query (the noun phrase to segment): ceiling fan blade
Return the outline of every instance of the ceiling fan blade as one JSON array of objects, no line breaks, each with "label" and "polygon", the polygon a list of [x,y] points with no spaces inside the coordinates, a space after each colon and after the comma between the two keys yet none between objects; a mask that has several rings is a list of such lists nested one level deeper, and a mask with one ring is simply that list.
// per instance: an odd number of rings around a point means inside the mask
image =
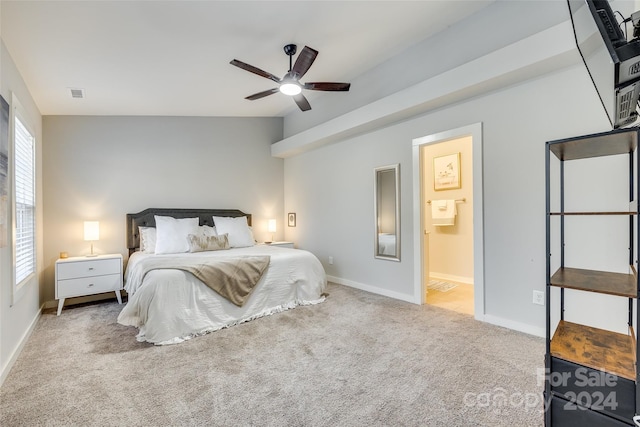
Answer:
[{"label": "ceiling fan blade", "polygon": [[307,111],[312,109],[308,101],[302,94],[298,94],[298,95],[293,96],[294,99],[299,108],[303,111]]},{"label": "ceiling fan blade", "polygon": [[245,99],[252,100],[254,100],[259,99],[278,92],[280,88],[274,88],[268,90],[257,93],[246,97]]},{"label": "ceiling fan blade", "polygon": [[241,61],[235,59],[230,62],[230,64],[236,66],[245,70],[279,83],[280,79],[276,76],[251,65],[245,63]]},{"label": "ceiling fan blade", "polygon": [[294,65],[291,71],[295,75],[298,80],[303,77],[309,69],[315,60],[319,52],[307,46],[305,46],[298,56]]},{"label": "ceiling fan blade", "polygon": [[350,87],[350,83],[326,82],[312,82],[304,84],[304,89],[312,90],[325,91],[349,91]]}]

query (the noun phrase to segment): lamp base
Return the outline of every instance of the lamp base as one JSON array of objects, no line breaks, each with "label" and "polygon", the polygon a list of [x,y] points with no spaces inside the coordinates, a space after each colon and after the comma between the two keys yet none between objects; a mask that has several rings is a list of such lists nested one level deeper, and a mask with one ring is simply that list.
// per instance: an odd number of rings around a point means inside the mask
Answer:
[{"label": "lamp base", "polygon": [[84,256],[88,257],[96,257],[99,255],[97,254],[88,254]]},{"label": "lamp base", "polygon": [[86,257],[97,257],[98,255],[99,254],[94,254],[93,249],[93,243],[91,240],[90,253],[91,254],[87,254]]}]

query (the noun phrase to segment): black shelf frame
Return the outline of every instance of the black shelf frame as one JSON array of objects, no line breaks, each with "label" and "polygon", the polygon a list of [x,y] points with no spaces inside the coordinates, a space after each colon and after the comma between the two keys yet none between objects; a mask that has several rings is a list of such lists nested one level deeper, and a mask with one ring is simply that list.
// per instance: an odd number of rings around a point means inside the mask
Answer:
[{"label": "black shelf frame", "polygon": [[[640,156],[638,152],[638,142],[640,138],[640,128],[633,127],[594,134],[552,141],[547,141],[545,149],[546,233],[546,286],[545,291],[546,315],[545,368],[546,373],[544,394],[545,398],[545,426],[549,427],[552,423],[552,410],[551,400],[554,395],[548,378],[552,367],[551,342],[552,338],[551,323],[551,287],[559,287],[552,284],[551,257],[551,217],[558,215],[560,222],[560,269],[565,268],[565,217],[573,215],[629,215],[629,256],[628,263],[634,274],[636,292],[634,297],[628,297],[628,329],[633,332],[634,306],[633,299],[640,300],[640,278],[637,273],[637,262],[634,248],[636,244],[640,244],[640,225],[638,212],[640,201],[640,185],[637,181],[637,169],[640,165]],[[615,155],[628,154],[629,202],[636,202],[635,212],[565,212],[564,196],[565,184],[564,180],[565,174],[564,166],[566,161]],[[559,175],[560,212],[551,212],[551,153],[560,161]],[[640,367],[638,360],[640,353],[640,340],[635,339],[635,415],[640,414]],[[565,300],[565,287],[560,287],[560,320],[564,322]],[[640,310],[635,310],[636,324],[640,327]],[[613,419],[634,425],[631,419],[620,419],[613,417]],[[594,290],[582,289],[586,291]]]}]

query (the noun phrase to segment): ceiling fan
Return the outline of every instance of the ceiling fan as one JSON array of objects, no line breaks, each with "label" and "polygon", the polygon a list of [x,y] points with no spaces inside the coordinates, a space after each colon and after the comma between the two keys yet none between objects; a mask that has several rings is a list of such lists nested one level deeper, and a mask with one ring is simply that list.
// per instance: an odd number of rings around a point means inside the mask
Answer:
[{"label": "ceiling fan", "polygon": [[277,87],[248,96],[244,99],[253,100],[259,99],[278,92],[291,96],[302,111],[306,111],[312,109],[309,103],[302,93],[302,89],[322,91],[348,91],[350,87],[350,83],[325,82],[318,82],[302,83],[298,80],[303,77],[316,59],[318,51],[306,46],[305,46],[292,66],[292,58],[295,54],[297,50],[297,46],[293,44],[284,45],[284,51],[289,57],[289,70],[285,76],[281,79],[274,75],[251,65],[245,63],[236,59],[232,60],[230,64],[271,80],[279,84]]}]

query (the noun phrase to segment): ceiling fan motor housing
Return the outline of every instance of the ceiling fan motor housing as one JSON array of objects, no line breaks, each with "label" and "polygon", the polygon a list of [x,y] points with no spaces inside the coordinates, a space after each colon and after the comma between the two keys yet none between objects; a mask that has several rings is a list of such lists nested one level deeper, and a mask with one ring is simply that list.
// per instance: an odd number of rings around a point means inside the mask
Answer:
[{"label": "ceiling fan motor housing", "polygon": [[298,47],[294,44],[288,44],[284,46],[284,51],[288,56],[292,56],[296,54],[297,48]]}]

